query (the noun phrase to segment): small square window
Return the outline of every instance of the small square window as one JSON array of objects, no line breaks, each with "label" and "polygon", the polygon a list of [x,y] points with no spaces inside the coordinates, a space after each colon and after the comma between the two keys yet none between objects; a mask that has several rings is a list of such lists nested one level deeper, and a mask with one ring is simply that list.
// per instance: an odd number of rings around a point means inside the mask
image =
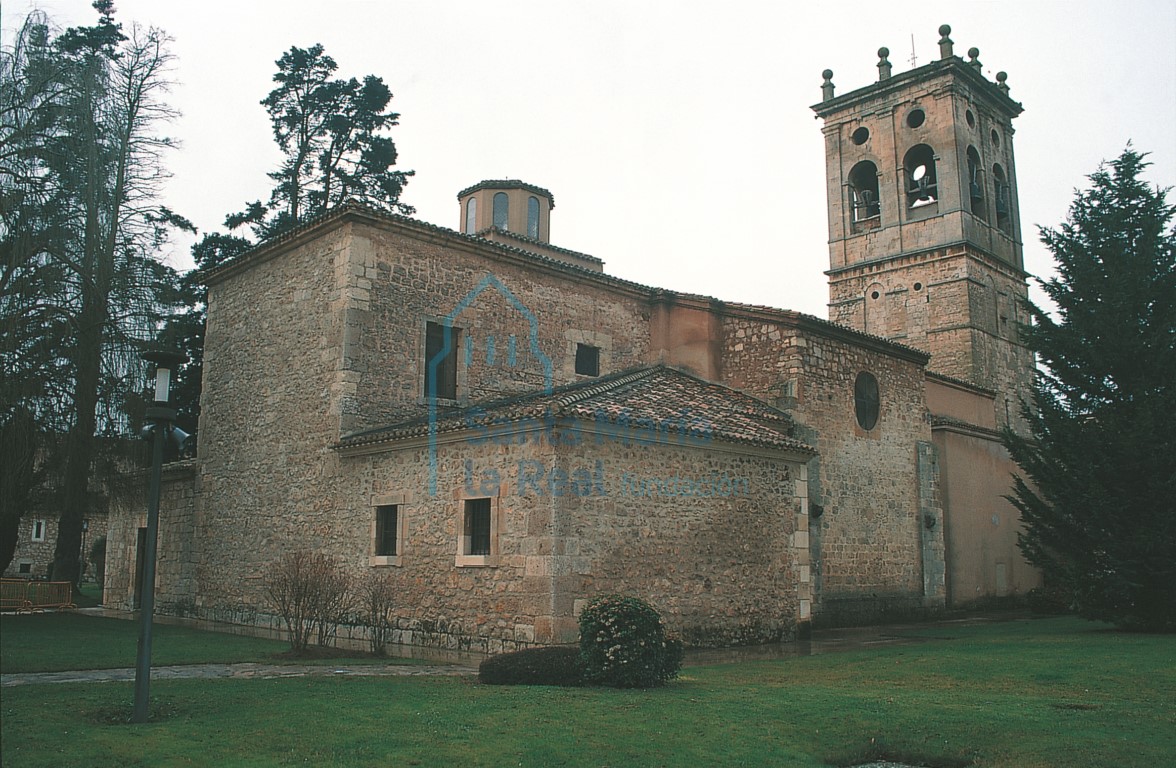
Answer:
[{"label": "small square window", "polygon": [[576,348],[575,369],[575,373],[579,375],[599,376],[599,358],[600,348],[582,343],[578,343]]},{"label": "small square window", "polygon": [[398,523],[399,511],[397,505],[381,505],[376,508],[376,526],[374,556],[393,557],[399,555],[398,544]]},{"label": "small square window", "polygon": [[20,562],[19,565],[19,574],[31,574],[32,562]]},{"label": "small square window", "polygon": [[46,538],[46,525],[44,520],[35,520],[33,524],[31,540],[35,542],[44,542]]}]

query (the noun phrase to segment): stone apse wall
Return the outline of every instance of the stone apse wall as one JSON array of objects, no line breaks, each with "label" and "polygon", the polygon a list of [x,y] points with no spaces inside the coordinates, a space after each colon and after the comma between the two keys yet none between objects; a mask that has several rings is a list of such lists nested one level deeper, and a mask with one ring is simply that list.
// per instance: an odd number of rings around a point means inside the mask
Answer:
[{"label": "stone apse wall", "polygon": [[[438,448],[438,494],[430,495],[420,482],[427,471],[426,451],[419,446],[395,445],[345,451],[345,512],[326,546],[359,573],[366,569],[374,504],[392,501],[403,506],[405,541],[397,564],[384,566],[395,581],[402,603],[397,609],[402,641],[491,652],[538,643],[569,643],[578,639],[578,613],[586,599],[605,592],[639,594],[661,610],[670,628],[694,646],[762,642],[792,638],[807,606],[807,556],[799,512],[805,504],[804,466],[794,457],[718,443],[704,448],[662,444],[642,445],[608,437],[597,441],[588,426],[580,445],[552,445],[536,435],[507,445],[470,444],[471,435],[457,436]],[[459,556],[463,502],[472,498],[491,498],[495,541],[490,558],[471,564]],[[692,492],[672,478],[712,478],[714,493]],[[580,484],[556,482],[557,477],[584,477]]]}]

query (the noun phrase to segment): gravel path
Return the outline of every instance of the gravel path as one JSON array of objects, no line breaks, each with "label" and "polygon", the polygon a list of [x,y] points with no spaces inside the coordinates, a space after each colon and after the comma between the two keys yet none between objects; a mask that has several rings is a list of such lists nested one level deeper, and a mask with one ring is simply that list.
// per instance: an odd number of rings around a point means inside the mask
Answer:
[{"label": "gravel path", "polygon": [[[383,676],[472,675],[477,673],[476,668],[462,665],[414,665],[380,664],[349,666],[343,665],[275,665],[255,663],[152,666],[151,675],[152,680],[175,679],[313,677],[356,676]],[[135,668],[0,674],[0,687],[36,684],[90,682],[134,681]]]}]

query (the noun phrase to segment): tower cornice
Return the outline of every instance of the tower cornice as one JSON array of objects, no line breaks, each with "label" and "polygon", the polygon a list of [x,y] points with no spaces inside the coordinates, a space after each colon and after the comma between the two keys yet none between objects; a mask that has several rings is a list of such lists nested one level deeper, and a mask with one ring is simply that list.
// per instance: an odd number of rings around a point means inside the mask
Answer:
[{"label": "tower cornice", "polygon": [[973,86],[986,97],[990,104],[1010,120],[1024,112],[1023,106],[1005,93],[1001,85],[990,81],[972,65],[957,56],[936,61],[854,90],[822,101],[811,107],[818,117],[826,120],[842,111],[852,109],[863,102],[893,95],[897,98],[918,82],[932,80],[943,75],[952,75]]}]

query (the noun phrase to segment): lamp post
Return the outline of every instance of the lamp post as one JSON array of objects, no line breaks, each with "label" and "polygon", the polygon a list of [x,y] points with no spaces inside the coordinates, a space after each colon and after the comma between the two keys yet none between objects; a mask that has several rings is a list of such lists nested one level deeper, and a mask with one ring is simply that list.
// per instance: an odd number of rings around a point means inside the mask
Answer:
[{"label": "lamp post", "polygon": [[150,679],[150,659],[151,653],[160,493],[164,446],[176,417],[176,411],[168,407],[169,392],[172,371],[188,359],[181,353],[163,351],[147,351],[141,357],[156,366],[154,405],[146,409],[146,417],[149,423],[144,430],[144,436],[150,433],[153,444],[153,456],[150,477],[141,606],[141,624],[137,655],[133,723],[144,723],[148,721],[148,703]]},{"label": "lamp post", "polygon": [[78,586],[80,586],[84,579],[87,562],[86,555],[86,542],[89,525],[89,519],[83,519],[82,524],[82,536],[79,554]]}]

